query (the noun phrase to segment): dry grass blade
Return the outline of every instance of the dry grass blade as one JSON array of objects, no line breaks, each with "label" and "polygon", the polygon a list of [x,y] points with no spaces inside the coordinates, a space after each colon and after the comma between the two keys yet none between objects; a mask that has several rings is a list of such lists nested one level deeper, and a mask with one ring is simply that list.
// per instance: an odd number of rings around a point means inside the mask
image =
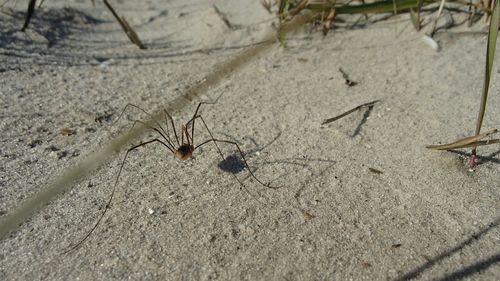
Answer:
[{"label": "dry grass blade", "polygon": [[418,0],[417,5],[416,21],[417,27],[417,31],[420,31],[421,27],[421,20],[420,16],[421,14],[421,10],[424,0]]},{"label": "dry grass blade", "polygon": [[430,35],[431,37],[435,34],[437,26],[437,23],[442,13],[443,7],[444,9],[445,0],[442,0],[440,6],[438,10],[434,21],[433,24]]},{"label": "dry grass blade", "polygon": [[296,15],[302,11],[303,10],[304,10],[309,1],[310,0],[303,0],[295,6],[297,7],[292,8],[294,9],[289,10],[288,14],[292,17]]},{"label": "dry grass blade", "polygon": [[136,45],[141,49],[146,49],[142,42],[139,38],[135,31],[131,28],[127,21],[122,17],[121,19],[119,16],[107,0],[103,0],[104,3],[119,23],[122,28],[132,43]]},{"label": "dry grass blade", "polygon": [[36,2],[36,0],[30,0],[27,11],[25,21],[22,28],[21,27],[21,31],[25,31],[25,30],[28,26],[31,19],[34,13]]},{"label": "dry grass blade", "polygon": [[485,133],[481,134],[460,139],[454,142],[449,144],[437,145],[430,145],[425,148],[436,150],[445,150],[462,148],[479,146],[500,143],[500,139],[481,140],[492,135],[498,132],[498,129],[494,129]]},{"label": "dry grass blade", "polygon": [[376,101],[369,102],[358,106],[339,115],[332,118],[326,119],[320,124],[323,125],[333,122],[346,116],[362,108],[367,107],[371,107],[376,103],[380,101],[381,100],[374,100]]},{"label": "dry grass blade", "polygon": [[332,9],[324,21],[322,25],[323,25],[323,35],[327,36],[328,31],[331,27],[332,23],[335,19],[336,15],[336,10],[334,9]]}]

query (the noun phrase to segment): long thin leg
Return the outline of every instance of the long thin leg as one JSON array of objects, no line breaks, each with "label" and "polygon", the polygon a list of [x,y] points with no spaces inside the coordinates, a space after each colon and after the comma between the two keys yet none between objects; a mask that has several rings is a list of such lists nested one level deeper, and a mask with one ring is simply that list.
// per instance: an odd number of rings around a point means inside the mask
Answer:
[{"label": "long thin leg", "polygon": [[[170,120],[172,128],[173,131],[177,142],[177,145],[180,146],[178,135],[177,136],[175,125],[172,117],[165,108],[164,110],[165,115],[166,113],[166,118],[168,117],[169,121]],[[167,126],[167,131],[168,129],[168,121],[166,122]]]},{"label": "long thin leg", "polygon": [[132,130],[137,122],[155,131],[162,136],[165,141],[166,141],[168,145],[167,147],[174,155],[175,151],[175,147],[173,143],[171,142],[170,138],[167,138],[161,131],[156,128],[151,126],[144,122],[139,120],[135,120],[131,127]]},{"label": "long thin leg", "polygon": [[[186,128],[188,128],[189,124],[192,123],[191,126],[192,132],[190,137],[191,139],[191,144],[194,144],[194,138],[195,120],[200,117],[199,116],[198,113],[201,106],[201,105],[206,104],[215,104],[215,102],[200,102],[198,105],[192,118],[185,124]],[[218,98],[217,99],[218,101]]]},{"label": "long thin leg", "polygon": [[181,130],[181,134],[182,144],[184,144],[184,135],[186,138],[187,144],[190,145],[193,143],[190,140],[190,138],[187,127],[184,125],[182,125]]},{"label": "long thin leg", "polygon": [[[153,120],[156,125],[160,128],[167,138],[168,138],[169,142],[173,144],[173,142],[168,133],[154,117],[149,113],[143,109],[138,106],[131,103],[128,103],[124,108],[117,119],[113,124],[113,125],[117,123],[121,118],[125,112],[127,108],[132,107],[138,109],[144,113]],[[173,128],[174,130],[175,133],[175,128]]]},{"label": "long thin leg", "polygon": [[[231,173],[231,174],[236,180],[240,185],[246,193],[259,203],[263,205],[267,205],[267,204],[262,202],[249,191],[245,185],[235,174]],[[213,142],[217,148],[218,152],[223,160],[225,159],[224,156],[221,151],[216,142],[216,140],[212,139],[205,141],[198,145],[195,149],[200,147],[208,143],[209,143]]]},{"label": "long thin leg", "polygon": [[128,149],[125,155],[121,165],[116,179],[110,196],[101,215],[95,224],[85,236],[77,243],[64,252],[62,253],[64,254],[68,253],[74,250],[80,246],[84,243],[97,227],[100,223],[104,217],[107,211],[110,207],[110,205],[114,196],[116,188],[126,160],[128,156],[129,153],[137,148],[154,142],[158,142],[162,144],[168,148],[168,145],[162,141],[158,139],[154,139],[134,146]]},{"label": "long thin leg", "polygon": [[191,142],[194,143],[193,137],[194,138],[195,121],[198,115],[198,112],[200,108],[203,103],[204,102],[200,102],[197,107],[193,116],[191,120],[189,120],[186,124],[186,128],[190,122],[192,122],[191,127],[192,125]]},{"label": "long thin leg", "polygon": [[196,146],[194,149],[195,150],[199,147],[209,142],[213,141],[217,149],[223,160],[224,160],[224,157],[221,150],[217,143],[228,143],[233,145],[236,146],[239,152],[246,167],[253,178],[259,183],[264,186],[269,188],[276,189],[280,188],[282,186],[272,186],[268,184],[265,184],[257,178],[250,168],[246,160],[242,151],[237,143],[233,141],[216,139],[214,138],[205,121],[202,116],[198,115],[195,119],[200,118],[205,127],[211,138],[211,139],[204,142]]}]

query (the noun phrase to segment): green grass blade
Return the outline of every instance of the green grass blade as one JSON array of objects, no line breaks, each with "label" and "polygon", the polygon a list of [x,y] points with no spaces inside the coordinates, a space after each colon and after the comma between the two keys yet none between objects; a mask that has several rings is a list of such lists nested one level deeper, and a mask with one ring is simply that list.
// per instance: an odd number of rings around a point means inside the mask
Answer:
[{"label": "green grass blade", "polygon": [[278,15],[279,13],[280,17],[283,17],[284,16],[288,6],[288,0],[281,0],[279,4],[279,8]]},{"label": "green grass blade", "polygon": [[286,15],[288,11],[289,3],[289,1],[287,0],[280,0],[279,6],[278,17],[279,22],[278,25],[278,39],[281,45],[281,46],[285,46],[284,39],[284,32],[282,31],[282,27],[283,23],[286,19]]},{"label": "green grass blade", "polygon": [[419,30],[419,26],[417,13],[412,9],[410,9],[410,18],[412,23],[414,27],[417,31]]},{"label": "green grass blade", "polygon": [[480,132],[485,112],[487,99],[488,95],[491,75],[496,47],[500,14],[498,3],[500,0],[495,0],[493,4],[492,15],[490,21],[488,36],[487,48],[486,59],[485,74],[480,106],[476,127],[475,133],[477,136]]},{"label": "green grass blade", "polygon": [[[338,14],[354,14],[373,13],[394,12],[394,6],[396,6],[398,11],[405,10],[416,7],[418,4],[418,0],[386,0],[363,4],[355,5],[342,5],[335,7]],[[328,7],[328,4],[311,4],[306,7],[312,10],[323,10]]]},{"label": "green grass blade", "polygon": [[[434,0],[385,0],[381,1],[377,1],[372,3],[368,3],[356,5],[345,4],[341,5],[334,5],[327,3],[313,3],[306,5],[306,9],[309,9],[315,11],[323,11],[327,9],[335,8],[338,14],[358,14],[381,13],[389,13],[394,12],[395,8],[397,12],[406,11],[412,8],[420,7],[431,4],[441,2]],[[466,0],[450,0],[446,2],[454,2],[463,4],[467,4]]]}]

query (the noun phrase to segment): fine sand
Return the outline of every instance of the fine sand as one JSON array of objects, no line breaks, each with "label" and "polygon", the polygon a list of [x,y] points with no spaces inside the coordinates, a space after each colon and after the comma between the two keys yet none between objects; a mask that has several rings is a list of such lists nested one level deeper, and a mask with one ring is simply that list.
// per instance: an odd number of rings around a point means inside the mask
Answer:
[{"label": "fine sand", "polygon": [[[440,30],[435,37],[442,47],[439,53],[424,43],[412,26],[407,13],[396,17],[371,16],[367,22],[363,15],[341,16],[336,28],[325,37],[310,24],[287,36],[285,49],[276,43],[225,79],[211,87],[186,106],[176,107],[174,119],[178,128],[191,118],[199,100],[218,100],[215,104],[201,106],[200,113],[216,138],[237,142],[245,153],[248,164],[260,180],[282,188],[270,190],[253,179],[239,159],[234,145],[220,144],[224,155],[234,156],[223,162],[211,142],[196,150],[192,159],[180,162],[161,144],[150,144],[129,154],[108,213],[87,241],[74,251],[62,254],[92,228],[106,205],[125,153],[125,148],[75,183],[0,241],[0,280],[400,280],[500,279],[500,149],[498,145],[479,147],[480,163],[474,173],[467,170],[466,163],[470,150],[439,152],[426,149],[425,145],[451,142],[474,133],[484,70],[486,38],[483,18],[469,28],[463,22],[465,16],[455,11],[442,18],[437,26],[444,27],[453,19],[458,26]],[[152,113],[178,98],[228,60],[258,43],[272,30],[272,16],[256,0],[186,1],[112,1],[115,8],[133,26],[148,49],[143,51],[132,45],[102,2],[50,0],[38,11],[26,33],[17,31],[22,25],[27,1],[7,2],[0,14],[0,162],[0,219],[4,219],[52,182],[130,129],[134,120],[148,118],[142,111],[131,109],[115,124],[126,103],[132,103]],[[496,58],[483,130],[500,127],[500,60]],[[320,122],[364,103],[380,99],[371,110],[363,109],[323,126]],[[197,121],[194,142],[199,143],[210,138],[201,122]],[[123,147],[159,137],[153,130]],[[342,68],[357,85],[348,87],[338,68]],[[214,2],[234,28],[229,28],[213,8]],[[245,185],[240,185],[231,172]]]}]

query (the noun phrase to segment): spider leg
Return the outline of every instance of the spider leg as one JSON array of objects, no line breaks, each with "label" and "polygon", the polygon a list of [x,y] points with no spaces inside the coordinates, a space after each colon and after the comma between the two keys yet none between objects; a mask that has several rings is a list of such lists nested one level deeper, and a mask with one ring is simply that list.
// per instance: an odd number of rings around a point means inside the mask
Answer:
[{"label": "spider leg", "polygon": [[[250,192],[245,185],[235,174],[231,173],[231,174],[236,180],[247,194],[259,203],[263,205],[267,205],[268,204],[264,203],[261,201],[251,193]],[[224,156],[221,151],[217,143],[217,140],[213,139],[209,139],[196,146],[195,149],[200,147],[208,143],[209,143],[213,142],[217,149],[222,159],[224,160]]]},{"label": "spider leg", "polygon": [[168,143],[167,147],[173,154],[175,150],[175,147],[172,140],[170,138],[168,134],[166,135],[165,135],[157,128],[151,126],[144,122],[139,120],[135,120],[131,127],[132,130],[137,122],[155,131],[162,136],[165,141]]},{"label": "spider leg", "polygon": [[[138,109],[144,113],[153,120],[153,121],[164,134],[168,136],[169,135],[157,120],[149,113],[140,107],[131,103],[128,103],[124,108],[115,122],[113,122],[112,126],[116,124],[121,118],[127,109],[127,108],[132,107]],[[173,143],[171,140],[169,141],[172,143]],[[145,122],[141,123],[144,124],[144,123]]]},{"label": "spider leg", "polygon": [[152,139],[154,140],[147,141],[134,146],[128,149],[125,155],[121,165],[116,179],[111,193],[109,199],[106,204],[104,210],[97,221],[87,234],[76,243],[63,253],[61,254],[66,254],[76,249],[84,243],[90,236],[98,226],[104,217],[110,207],[110,205],[114,196],[119,179],[123,169],[124,165],[129,153],[137,148],[154,142],[158,142],[164,145],[170,150],[170,148],[167,144],[162,141],[158,139]]},{"label": "spider leg", "polygon": [[212,105],[210,104],[215,104],[220,97],[220,96],[213,102],[200,102],[197,107],[193,116],[186,124],[185,123],[186,130],[191,122],[191,130],[190,143],[193,144],[194,144],[194,136],[195,120],[200,117],[198,114],[201,105],[205,104]]},{"label": "spider leg", "polygon": [[263,183],[262,181],[257,178],[250,168],[248,164],[240,147],[237,143],[233,141],[225,140],[215,139],[208,127],[202,116],[199,115],[194,118],[199,118],[202,122],[207,130],[211,138],[211,139],[204,142],[196,146],[194,150],[195,150],[199,147],[207,143],[213,141],[217,149],[223,160],[224,160],[224,156],[218,144],[219,143],[226,143],[234,145],[238,150],[243,161],[251,176],[259,183],[264,186],[268,188],[277,189],[281,187],[282,186],[272,186],[268,184]]},{"label": "spider leg", "polygon": [[[179,139],[176,130],[174,122],[172,117],[165,108],[164,110],[163,110],[165,114],[165,118],[168,118],[171,124],[172,128],[173,131],[177,142],[177,145],[180,146]],[[167,127],[167,131],[168,129],[168,121],[166,121]]]},{"label": "spider leg", "polygon": [[186,136],[187,143],[188,145],[192,145],[192,141],[190,141],[190,138],[187,127],[184,124],[181,129],[181,135],[182,133],[181,139],[182,137],[182,142],[184,145],[184,136]]}]

